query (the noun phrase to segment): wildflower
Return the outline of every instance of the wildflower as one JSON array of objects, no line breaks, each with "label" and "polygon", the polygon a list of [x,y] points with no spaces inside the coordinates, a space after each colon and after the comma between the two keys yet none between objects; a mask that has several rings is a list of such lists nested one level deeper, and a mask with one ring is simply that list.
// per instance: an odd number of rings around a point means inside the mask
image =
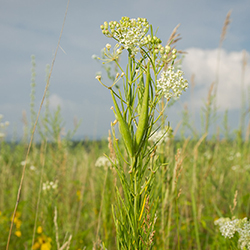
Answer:
[{"label": "wildflower", "polygon": [[109,51],[111,47],[111,45],[110,44],[106,44],[106,47]]},{"label": "wildflower", "polygon": [[244,250],[245,249],[250,250],[250,222],[246,219],[248,218],[230,220],[229,218],[220,218],[214,222],[214,224],[219,226],[219,229],[223,236],[226,237],[231,238],[234,236],[235,232],[238,232],[239,236],[238,244],[240,248],[240,249]]},{"label": "wildflower", "polygon": [[106,166],[111,167],[111,164],[107,157],[103,156],[100,156],[96,161],[95,166],[97,167],[101,167]]},{"label": "wildflower", "polygon": [[90,57],[95,60],[99,58],[97,55],[94,54]]},{"label": "wildflower", "polygon": [[225,238],[231,238],[233,237],[235,232],[237,231],[237,227],[238,219],[236,219],[232,221],[228,218],[220,218],[214,222],[215,225],[219,225],[219,229],[222,234]]},{"label": "wildflower", "polygon": [[52,182],[46,181],[48,182],[43,183],[43,188],[42,186],[43,191],[50,190],[51,189],[55,189],[53,190],[57,189],[58,185],[58,181],[57,180],[54,182],[50,181]]},{"label": "wildflower", "polygon": [[111,47],[110,43],[105,46],[107,47],[103,49],[103,57],[105,57],[101,60],[105,61],[102,63],[107,63],[112,62],[118,60],[122,52],[122,47],[119,48],[119,44],[116,44],[113,49],[113,52],[110,51]]},{"label": "wildflower", "polygon": [[78,189],[76,193],[77,197],[77,200],[80,201],[81,199],[81,191],[79,190]]},{"label": "wildflower", "polygon": [[247,218],[244,218],[242,221],[243,224],[242,227],[237,230],[240,236],[239,241],[238,239],[238,243],[241,249],[243,249],[248,248],[246,249],[250,250],[250,224],[247,220]]},{"label": "wildflower", "polygon": [[38,234],[41,234],[43,230],[41,226],[38,226],[37,231]]},{"label": "wildflower", "polygon": [[235,171],[240,171],[241,170],[240,165],[235,165],[230,168]]},{"label": "wildflower", "polygon": [[172,66],[170,67],[169,67],[167,71],[163,71],[161,74],[161,78],[157,80],[158,85],[157,86],[159,90],[160,91],[164,94],[165,98],[169,100],[172,97],[177,97],[177,98],[181,95],[183,90],[185,91],[186,90],[188,86],[188,82],[187,80],[183,78],[183,71],[179,70],[176,71],[178,72],[174,72],[174,68]]},{"label": "wildflower", "polygon": [[167,142],[170,138],[170,136],[172,131],[168,126],[167,128],[163,130],[157,131],[153,134],[150,136],[149,141],[152,141],[154,143],[158,143],[158,145],[163,144],[161,143]]},{"label": "wildflower", "polygon": [[36,167],[32,165],[30,166],[30,170],[35,171],[36,169]]},{"label": "wildflower", "polygon": [[38,237],[36,241],[32,247],[32,250],[50,250],[51,248],[51,243],[52,239],[51,238],[46,236],[47,235],[42,235]]},{"label": "wildflower", "polygon": [[149,24],[145,18],[130,19],[129,17],[122,17],[120,21],[120,22],[113,21],[109,22],[109,25],[106,21],[102,26],[101,24],[102,33],[107,36],[115,38],[118,42],[121,45],[126,49],[130,51],[131,55],[134,56],[137,54],[141,47],[148,43],[149,43],[149,39],[147,39],[146,34],[147,33],[149,28]]},{"label": "wildflower", "polygon": [[15,235],[18,237],[21,237],[22,233],[21,235],[21,231],[17,230],[19,231],[15,231]]},{"label": "wildflower", "polygon": [[20,163],[23,167],[24,165],[29,163],[29,161],[25,162],[27,161],[23,161]]},{"label": "wildflower", "polygon": [[241,153],[239,152],[238,152],[234,155],[238,158],[242,157],[241,156]]}]

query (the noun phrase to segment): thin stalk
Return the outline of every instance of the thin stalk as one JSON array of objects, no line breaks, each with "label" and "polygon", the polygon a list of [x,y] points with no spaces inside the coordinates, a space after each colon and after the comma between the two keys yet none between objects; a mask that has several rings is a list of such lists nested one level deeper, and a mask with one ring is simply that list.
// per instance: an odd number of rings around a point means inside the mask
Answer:
[{"label": "thin stalk", "polygon": [[66,19],[68,8],[70,0],[68,0],[63,22],[59,38],[55,53],[52,63],[48,79],[46,84],[45,89],[39,109],[35,123],[33,129],[30,140],[26,155],[25,162],[25,164],[23,168],[22,174],[18,191],[17,196],[17,198],[13,214],[9,231],[9,233],[6,248],[6,250],[8,250],[13,226],[15,217],[19,202],[22,188],[25,172],[28,159],[28,157],[32,144],[35,131],[38,121],[40,114],[46,95],[47,90],[49,86],[49,83],[52,72],[56,57],[60,42]]}]

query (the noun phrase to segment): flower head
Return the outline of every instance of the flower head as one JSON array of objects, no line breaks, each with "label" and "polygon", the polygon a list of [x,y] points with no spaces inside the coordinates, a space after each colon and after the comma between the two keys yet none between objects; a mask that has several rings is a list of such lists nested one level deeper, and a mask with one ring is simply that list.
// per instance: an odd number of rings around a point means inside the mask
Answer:
[{"label": "flower head", "polygon": [[152,40],[151,36],[147,37],[146,35],[149,29],[149,24],[146,18],[140,18],[135,19],[127,17],[122,17],[120,21],[121,22],[114,21],[108,22],[110,23],[104,22],[104,23],[101,27],[103,34],[109,37],[113,38],[121,45],[130,52],[132,56],[134,56],[139,52],[140,48],[149,43],[152,42],[156,43],[156,44],[161,42],[159,38],[155,37]]},{"label": "flower head", "polygon": [[234,236],[235,232],[238,232],[239,236],[238,244],[240,248],[240,249],[244,250],[245,249],[250,250],[250,222],[246,219],[248,218],[239,219],[235,219],[231,220],[228,218],[220,218],[214,222],[214,224],[219,226],[219,229],[222,234],[225,238],[231,238]]},{"label": "flower head", "polygon": [[183,71],[179,70],[176,71],[178,72],[174,72],[174,68],[172,66],[167,69],[167,71],[162,71],[160,79],[157,80],[157,88],[164,94],[165,98],[169,100],[172,97],[177,97],[177,98],[181,95],[183,90],[185,91],[186,90],[188,86],[188,82],[187,80],[183,78]]},{"label": "flower head", "polygon": [[155,132],[150,136],[149,141],[152,141],[154,143],[158,143],[158,145],[163,144],[161,143],[167,142],[170,138],[172,130],[168,127],[166,129],[160,130]]},{"label": "flower head", "polygon": [[97,167],[101,167],[106,166],[111,167],[111,164],[107,157],[103,156],[100,156],[96,161],[95,166]]}]

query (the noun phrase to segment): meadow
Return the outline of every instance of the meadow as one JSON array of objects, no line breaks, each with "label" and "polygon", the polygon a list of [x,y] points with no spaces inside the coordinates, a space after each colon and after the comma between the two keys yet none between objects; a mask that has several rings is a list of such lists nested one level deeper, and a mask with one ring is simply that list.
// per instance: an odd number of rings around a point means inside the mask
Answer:
[{"label": "meadow", "polygon": [[[133,169],[126,162],[130,157],[129,143],[124,143],[117,147],[113,129],[109,139],[97,140],[71,141],[74,130],[66,136],[62,137],[63,121],[59,108],[53,113],[45,106],[45,113],[41,117],[38,125],[39,143],[32,142],[26,163],[26,156],[29,145],[29,138],[32,133],[35,121],[34,102],[33,96],[35,85],[34,81],[31,87],[31,122],[26,122],[22,141],[5,142],[3,135],[0,142],[0,249],[38,249],[43,250],[58,249],[124,249],[117,242],[117,236],[121,241],[128,241],[132,230],[126,226],[130,223],[122,218],[129,218],[129,213],[136,215],[140,233],[137,237],[139,248],[133,247],[134,241],[129,249],[197,249],[201,250],[230,249],[249,249],[250,239],[248,234],[240,246],[238,242],[243,235],[237,233],[231,238],[225,238],[214,223],[218,218],[242,219],[249,216],[250,206],[249,182],[250,176],[250,127],[243,126],[248,116],[244,106],[238,130],[229,132],[226,111],[223,124],[218,124],[222,133],[207,134],[216,116],[216,111],[212,109],[217,97],[211,86],[207,100],[202,110],[203,118],[203,131],[191,130],[191,136],[184,136],[193,125],[189,120],[190,114],[185,109],[180,126],[159,137],[156,143],[151,138],[162,130],[158,129],[147,133],[136,146],[136,150],[145,149],[142,153],[147,155],[146,163],[138,158],[147,168],[142,178],[151,183],[142,189],[140,200],[135,202],[139,211],[126,210],[126,192],[122,178],[131,178]],[[125,158],[119,165],[102,157],[105,153],[112,160],[120,154]],[[159,128],[164,128],[166,116],[161,115]],[[140,69],[143,73],[150,74],[150,68],[143,65]],[[140,128],[140,121],[135,121],[136,127]],[[120,119],[117,106],[115,115]],[[178,130],[182,131],[180,137],[176,136]],[[21,190],[20,181],[23,175],[23,180]],[[15,205],[17,209],[13,217],[13,212]],[[20,199],[16,197],[20,190]],[[118,230],[123,225],[122,233]],[[10,230],[11,221],[14,227]],[[175,32],[172,37],[177,38]],[[117,210],[113,210],[115,203]],[[7,247],[8,236],[10,240]],[[122,130],[121,134],[128,131]],[[151,122],[149,126],[153,130]],[[137,199],[132,197],[133,202]]]},{"label": "meadow", "polygon": [[[116,249],[115,238],[115,228],[110,206],[116,202],[115,188],[118,180],[115,170],[107,166],[95,166],[96,160],[105,153],[109,154],[108,140],[73,143],[59,139],[53,143],[34,144],[30,153],[17,214],[14,225],[10,249],[31,249],[33,235],[35,237],[34,242],[51,242],[51,247],[42,248],[37,244],[37,249],[61,249],[58,245],[62,246],[72,234],[70,249]],[[156,182],[153,200],[159,199],[153,249],[237,249],[237,239],[225,239],[214,225],[214,221],[220,217],[230,217],[243,218],[249,216],[250,204],[249,184],[250,172],[250,141],[237,140],[215,139],[197,141],[189,138],[177,141],[173,138],[161,145],[158,155],[167,160],[168,165],[160,168],[156,175]],[[18,188],[27,146],[25,142],[13,144],[2,141],[0,163],[1,168],[0,211],[0,238],[1,250],[5,247]],[[148,206],[147,216],[154,216]],[[237,204],[234,208],[235,192],[239,193],[236,198]],[[57,211],[57,221],[55,224],[55,211]]]}]

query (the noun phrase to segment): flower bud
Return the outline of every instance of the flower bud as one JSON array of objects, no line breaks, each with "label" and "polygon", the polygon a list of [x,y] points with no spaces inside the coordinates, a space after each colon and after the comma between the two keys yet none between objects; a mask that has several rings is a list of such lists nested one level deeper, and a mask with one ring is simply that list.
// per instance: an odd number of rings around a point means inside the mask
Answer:
[{"label": "flower bud", "polygon": [[106,47],[109,51],[111,47],[111,45],[109,43],[107,45],[106,43]]},{"label": "flower bud", "polygon": [[165,45],[165,52],[168,53],[170,52],[171,48],[168,44],[166,47]]}]

